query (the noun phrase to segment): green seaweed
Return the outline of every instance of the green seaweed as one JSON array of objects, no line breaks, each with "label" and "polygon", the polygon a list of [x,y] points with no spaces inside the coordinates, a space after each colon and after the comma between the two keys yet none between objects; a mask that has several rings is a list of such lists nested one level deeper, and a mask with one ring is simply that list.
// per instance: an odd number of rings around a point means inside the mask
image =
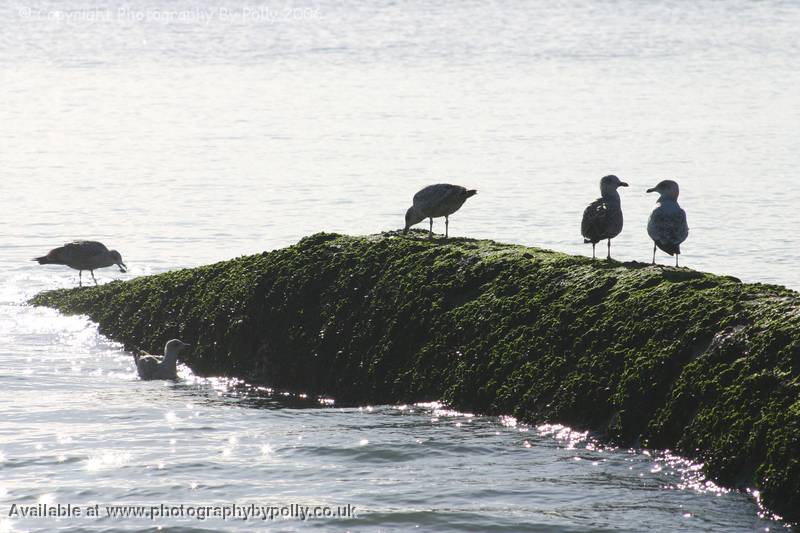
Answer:
[{"label": "green seaweed", "polygon": [[404,237],[394,233],[362,237],[320,233],[306,238],[292,247],[205,266],[88,288],[51,291],[35,296],[32,303],[92,317],[105,335],[129,345],[156,351],[171,337],[182,337],[195,346],[185,359],[196,373],[233,376],[290,390],[334,397],[340,405],[441,400],[459,409],[492,414],[512,414],[527,422],[554,421],[600,431],[616,443],[670,449],[703,462],[706,475],[729,487],[756,487],[766,508],[792,521],[800,520],[800,295],[783,287],[741,283],[733,278],[668,267],[591,260],[533,248],[466,239],[424,240],[420,231]]}]

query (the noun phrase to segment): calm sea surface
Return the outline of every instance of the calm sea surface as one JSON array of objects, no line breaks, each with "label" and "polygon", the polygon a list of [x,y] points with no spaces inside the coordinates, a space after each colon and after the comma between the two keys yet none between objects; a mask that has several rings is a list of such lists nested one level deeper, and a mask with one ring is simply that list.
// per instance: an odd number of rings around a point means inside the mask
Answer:
[{"label": "calm sea surface", "polygon": [[[598,178],[614,172],[632,185],[621,192],[626,226],[611,250],[618,259],[647,261],[652,250],[644,227],[655,198],[644,191],[665,177],[678,180],[691,231],[681,263],[694,268],[800,288],[800,247],[795,246],[800,197],[800,3],[776,0],[686,3],[624,0],[593,2],[318,1],[278,3],[167,0],[116,2],[66,0],[0,3],[0,531],[250,531],[268,526],[279,531],[767,531],[786,527],[761,515],[753,495],[721,490],[701,477],[698,466],[666,453],[607,449],[585,434],[557,426],[527,427],[511,419],[452,412],[437,404],[342,409],[331,403],[183,373],[179,383],[139,382],[129,356],[85,320],[23,305],[37,291],[77,284],[75,271],[35,265],[29,259],[74,238],[96,238],[120,250],[131,272],[99,271],[101,282],[191,266],[287,245],[316,230],[366,234],[400,227],[414,191],[427,184],[446,180],[480,190],[451,221],[452,233],[588,254],[578,232],[582,208],[598,195]],[[198,518],[197,506],[355,507],[356,518]],[[81,506],[81,518],[30,518],[20,511],[36,504]],[[108,517],[111,505],[156,506],[155,517]],[[184,516],[162,516],[183,503]],[[101,516],[85,517],[89,506]]]}]

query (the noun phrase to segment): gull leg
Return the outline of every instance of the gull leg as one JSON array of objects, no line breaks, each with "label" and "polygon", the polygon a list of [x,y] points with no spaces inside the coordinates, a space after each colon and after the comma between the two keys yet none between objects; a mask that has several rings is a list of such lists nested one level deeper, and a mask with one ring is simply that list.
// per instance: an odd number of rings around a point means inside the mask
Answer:
[{"label": "gull leg", "polygon": [[593,252],[592,259],[594,260],[596,258],[595,255],[595,249],[596,243],[592,243],[592,248]]},{"label": "gull leg", "polygon": [[611,239],[608,239],[607,245],[608,249],[608,251],[607,260],[611,260],[610,250],[611,244]]},{"label": "gull leg", "polygon": [[656,245],[654,242],[653,253],[653,255],[652,264],[655,265],[656,246]]},{"label": "gull leg", "polygon": [[432,228],[433,224],[433,218],[431,217],[429,218],[430,224],[429,231],[429,235],[428,239],[431,240],[432,240],[433,236]]},{"label": "gull leg", "polygon": [[79,270],[79,287],[82,287],[82,270]]},{"label": "gull leg", "polygon": [[93,273],[93,270],[90,270],[90,273],[95,284],[97,287],[97,281]]},{"label": "gull leg", "polygon": [[675,255],[676,263],[675,261],[675,266],[678,267],[678,260],[679,254],[676,253]]},{"label": "gull leg", "polygon": [[445,215],[446,230],[446,234],[445,238],[447,239],[449,234],[448,230],[449,228],[449,216],[447,215]]}]

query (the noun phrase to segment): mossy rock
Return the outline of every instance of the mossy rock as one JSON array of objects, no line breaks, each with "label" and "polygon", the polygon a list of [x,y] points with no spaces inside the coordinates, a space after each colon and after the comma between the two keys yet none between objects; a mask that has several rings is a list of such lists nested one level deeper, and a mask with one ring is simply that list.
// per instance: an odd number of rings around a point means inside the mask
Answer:
[{"label": "mossy rock", "polygon": [[419,231],[406,237],[393,233],[362,237],[318,233],[284,249],[205,266],[88,288],[51,291],[36,296],[32,303],[92,317],[105,335],[129,345],[156,351],[171,337],[180,337],[194,345],[185,362],[198,374],[233,376],[289,390],[334,397],[339,405],[442,400],[455,408],[490,414],[512,414],[527,422],[556,421],[601,432],[619,444],[672,449],[703,462],[708,476],[727,486],[757,488],[766,507],[792,521],[800,520],[800,299],[797,293],[778,286],[741,283],[733,278],[668,267],[591,260],[533,248],[465,239],[424,239]]}]

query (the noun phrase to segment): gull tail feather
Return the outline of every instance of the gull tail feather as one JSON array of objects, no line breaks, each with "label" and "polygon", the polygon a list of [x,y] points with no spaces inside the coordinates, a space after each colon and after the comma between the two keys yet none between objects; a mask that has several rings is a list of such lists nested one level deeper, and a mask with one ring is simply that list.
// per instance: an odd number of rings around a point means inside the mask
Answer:
[{"label": "gull tail feather", "polygon": [[145,356],[150,355],[148,352],[136,346],[133,346],[132,353],[135,361],[138,365],[138,363],[141,357]]},{"label": "gull tail feather", "polygon": [[670,255],[680,254],[680,245],[678,244],[663,242],[656,242],[658,248]]}]

